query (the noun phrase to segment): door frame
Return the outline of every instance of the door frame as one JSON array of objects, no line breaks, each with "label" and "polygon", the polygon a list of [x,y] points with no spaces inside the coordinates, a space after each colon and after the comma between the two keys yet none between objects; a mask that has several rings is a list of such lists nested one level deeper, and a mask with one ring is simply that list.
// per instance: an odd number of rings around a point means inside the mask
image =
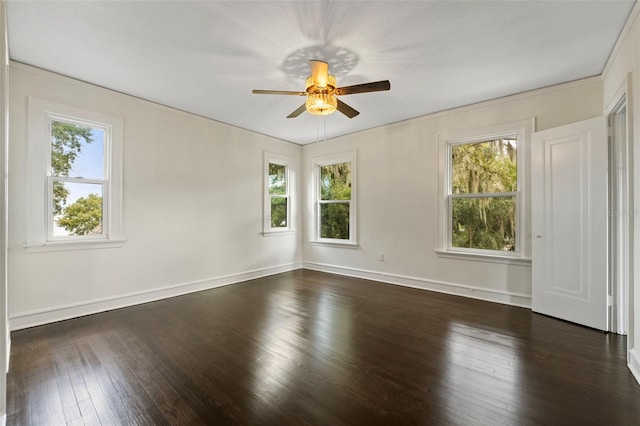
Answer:
[{"label": "door frame", "polygon": [[[609,251],[608,269],[609,293],[611,298],[610,315],[611,332],[628,336],[632,339],[630,331],[631,315],[631,285],[633,274],[633,228],[632,211],[633,207],[632,152],[632,136],[630,90],[631,76],[629,75],[617,91],[611,102],[604,110],[607,119],[609,138]],[[620,114],[624,114],[621,133],[615,129],[616,119]],[[633,342],[629,341],[628,348],[633,347]]]}]

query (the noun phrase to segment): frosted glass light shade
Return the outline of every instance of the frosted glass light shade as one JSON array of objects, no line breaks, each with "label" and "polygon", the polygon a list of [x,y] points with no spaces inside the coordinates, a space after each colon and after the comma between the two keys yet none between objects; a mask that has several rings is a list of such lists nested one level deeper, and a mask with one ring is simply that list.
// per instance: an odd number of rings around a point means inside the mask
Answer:
[{"label": "frosted glass light shade", "polygon": [[314,115],[327,115],[333,113],[337,108],[337,100],[334,95],[336,84],[335,76],[327,73],[324,79],[325,75],[319,76],[323,78],[316,79],[313,75],[309,77],[306,82],[306,92],[308,93],[306,103],[306,108],[308,112]]},{"label": "frosted glass light shade", "polygon": [[306,108],[308,112],[314,115],[327,115],[333,113],[337,108],[337,99],[331,94],[321,93],[316,94],[308,94],[306,102]]}]

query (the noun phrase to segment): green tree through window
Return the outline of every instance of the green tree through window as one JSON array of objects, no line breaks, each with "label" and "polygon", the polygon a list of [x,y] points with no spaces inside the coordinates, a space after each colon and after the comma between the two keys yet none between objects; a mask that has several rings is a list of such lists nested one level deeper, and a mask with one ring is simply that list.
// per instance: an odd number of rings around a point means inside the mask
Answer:
[{"label": "green tree through window", "polygon": [[[94,141],[94,129],[76,124],[53,120],[51,124],[51,172],[53,180],[53,213],[55,223],[71,235],[102,234],[102,186],[92,182],[87,182],[75,172],[74,165],[82,154],[82,149]],[[97,190],[101,194],[90,193],[86,196],[75,199],[72,203],[68,204],[71,193],[71,188],[89,190]]]},{"label": "green tree through window", "polygon": [[269,163],[269,183],[270,213],[270,228],[286,228],[288,225],[288,199],[287,176],[287,166],[282,164]]},{"label": "green tree through window", "polygon": [[[53,176],[64,176],[68,178],[74,162],[81,150],[83,140],[88,144],[93,141],[90,128],[80,126],[73,124],[56,121],[53,121],[51,132],[52,141],[51,148],[51,164]],[[69,192],[62,181],[55,181],[53,184],[54,215],[60,215],[67,202],[69,196]]]},{"label": "green tree through window", "polygon": [[63,216],[57,221],[59,226],[63,227],[73,235],[78,235],[101,234],[102,218],[102,197],[95,194],[89,194],[86,198],[82,197],[72,204],[65,208]]},{"label": "green tree through window", "polygon": [[451,243],[453,247],[505,251],[516,251],[516,218],[517,176],[517,140],[511,137],[485,141],[451,145],[451,225],[452,239]]},{"label": "green tree through window", "polygon": [[346,240],[350,239],[350,215],[352,190],[351,185],[351,162],[321,166],[319,171],[320,189],[319,212],[320,221],[319,232],[320,238],[338,239]]}]

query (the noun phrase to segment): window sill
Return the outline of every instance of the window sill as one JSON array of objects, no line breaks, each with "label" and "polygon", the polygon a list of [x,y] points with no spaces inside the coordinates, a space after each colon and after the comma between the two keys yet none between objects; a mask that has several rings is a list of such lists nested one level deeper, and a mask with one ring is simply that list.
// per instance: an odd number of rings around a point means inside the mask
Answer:
[{"label": "window sill", "polygon": [[327,246],[343,248],[349,248],[354,249],[359,247],[357,242],[345,241],[343,242],[338,240],[334,241],[312,240],[308,242],[312,245],[323,246]]},{"label": "window sill", "polygon": [[435,250],[439,257],[463,260],[477,261],[522,266],[531,266],[531,259],[511,256],[503,256],[475,253],[459,252],[440,250]]},{"label": "window sill", "polygon": [[83,250],[96,249],[121,248],[124,244],[125,240],[87,240],[85,241],[59,241],[39,243],[24,244],[24,247],[28,253],[50,252],[55,251]]},{"label": "window sill", "polygon": [[293,234],[297,232],[297,229],[289,229],[285,230],[279,230],[263,231],[262,233],[263,237],[268,237],[286,235]]}]

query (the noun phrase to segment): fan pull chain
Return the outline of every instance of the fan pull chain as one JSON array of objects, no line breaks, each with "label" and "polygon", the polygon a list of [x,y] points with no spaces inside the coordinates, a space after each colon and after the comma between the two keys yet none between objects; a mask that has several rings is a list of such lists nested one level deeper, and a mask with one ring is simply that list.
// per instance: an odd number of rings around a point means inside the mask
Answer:
[{"label": "fan pull chain", "polygon": [[326,143],[326,138],[327,130],[326,132],[327,126],[327,120],[325,115],[324,120],[324,140]]},{"label": "fan pull chain", "polygon": [[[318,143],[321,141],[320,136],[321,131],[320,126],[320,122],[318,119],[316,122],[316,143]],[[327,138],[327,118],[323,116],[324,134],[322,141],[326,142]]]}]

